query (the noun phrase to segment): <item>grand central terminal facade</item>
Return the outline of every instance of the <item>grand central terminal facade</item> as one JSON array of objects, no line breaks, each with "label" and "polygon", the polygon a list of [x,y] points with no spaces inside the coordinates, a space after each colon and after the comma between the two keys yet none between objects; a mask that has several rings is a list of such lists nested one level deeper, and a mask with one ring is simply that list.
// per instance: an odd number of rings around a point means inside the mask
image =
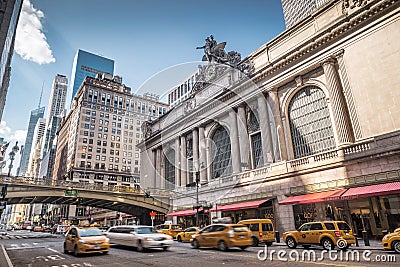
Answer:
[{"label": "grand central terminal facade", "polygon": [[372,236],[379,236],[400,226],[400,46],[400,9],[398,0],[332,0],[243,59],[236,51],[225,52],[225,43],[217,43],[212,36],[206,38],[203,60],[208,64],[200,66],[189,98],[174,106],[167,114],[142,126],[146,138],[138,146],[141,150],[141,187],[155,195],[170,192],[172,208],[165,218],[185,225],[208,224],[214,217],[230,217],[235,221],[251,218],[271,218],[279,232],[291,230],[305,222],[319,220],[346,220],[358,234],[365,230]]}]

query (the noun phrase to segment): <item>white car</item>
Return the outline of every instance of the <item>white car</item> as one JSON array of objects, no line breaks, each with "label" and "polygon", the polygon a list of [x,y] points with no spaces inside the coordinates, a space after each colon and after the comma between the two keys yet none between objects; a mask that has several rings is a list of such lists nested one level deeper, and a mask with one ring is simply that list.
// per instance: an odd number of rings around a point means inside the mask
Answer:
[{"label": "white car", "polygon": [[107,232],[107,236],[110,240],[110,242],[115,244],[127,246],[131,246],[136,247],[138,251],[142,251],[148,248],[161,248],[165,251],[173,244],[173,240],[171,236],[164,234],[156,232],[153,227],[149,226],[131,225],[112,226]]}]

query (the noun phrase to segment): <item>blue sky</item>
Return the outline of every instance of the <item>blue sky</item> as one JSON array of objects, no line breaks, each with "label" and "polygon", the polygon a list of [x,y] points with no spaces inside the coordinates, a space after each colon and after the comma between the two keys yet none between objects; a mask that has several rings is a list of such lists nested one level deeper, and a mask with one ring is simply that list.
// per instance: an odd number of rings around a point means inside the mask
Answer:
[{"label": "blue sky", "polygon": [[218,42],[227,41],[226,51],[236,50],[244,57],[285,30],[281,0],[216,0],[212,1],[174,0],[118,0],[114,1],[98,0],[25,0],[17,33],[16,47],[12,63],[12,74],[4,112],[0,128],[0,137],[13,141],[18,140],[23,144],[31,110],[37,108],[41,89],[44,82],[42,105],[47,106],[53,78],[57,73],[66,75],[70,81],[73,59],[77,49],[83,49],[115,60],[115,74],[122,76],[125,84],[131,87],[136,92],[147,79],[166,68],[179,64],[201,60],[204,51],[194,49],[205,44],[203,39],[212,34]]}]

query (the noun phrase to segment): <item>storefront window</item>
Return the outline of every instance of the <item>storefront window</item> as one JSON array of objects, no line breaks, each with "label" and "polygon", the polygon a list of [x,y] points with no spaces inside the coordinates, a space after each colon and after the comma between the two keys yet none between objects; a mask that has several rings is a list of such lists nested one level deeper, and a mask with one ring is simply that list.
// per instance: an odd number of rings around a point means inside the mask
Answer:
[{"label": "storefront window", "polygon": [[297,230],[302,224],[309,222],[313,222],[316,219],[317,215],[317,211],[314,203],[310,204],[300,205],[294,205],[293,208],[295,219],[295,226]]},{"label": "storefront window", "polygon": [[393,232],[396,228],[400,227],[400,195],[398,194],[396,195],[389,195],[380,197],[381,201],[380,202],[382,206],[384,219],[386,220],[389,232]]}]

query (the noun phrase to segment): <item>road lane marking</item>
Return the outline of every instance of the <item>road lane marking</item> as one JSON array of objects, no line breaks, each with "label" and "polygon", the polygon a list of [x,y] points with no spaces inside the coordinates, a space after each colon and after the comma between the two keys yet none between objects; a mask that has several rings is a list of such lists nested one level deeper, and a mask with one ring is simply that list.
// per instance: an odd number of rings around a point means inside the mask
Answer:
[{"label": "road lane marking", "polygon": [[16,247],[6,248],[6,250],[19,250],[30,249],[45,248],[47,247],[43,246],[24,246],[22,247]]},{"label": "road lane marking", "polygon": [[4,245],[1,245],[3,252],[3,254],[7,262],[8,266],[9,267],[13,267],[13,265],[8,255],[8,253],[7,253],[5,248]]},{"label": "road lane marking", "polygon": [[49,250],[56,253],[62,254],[62,253],[54,249],[50,248],[47,249]]}]

